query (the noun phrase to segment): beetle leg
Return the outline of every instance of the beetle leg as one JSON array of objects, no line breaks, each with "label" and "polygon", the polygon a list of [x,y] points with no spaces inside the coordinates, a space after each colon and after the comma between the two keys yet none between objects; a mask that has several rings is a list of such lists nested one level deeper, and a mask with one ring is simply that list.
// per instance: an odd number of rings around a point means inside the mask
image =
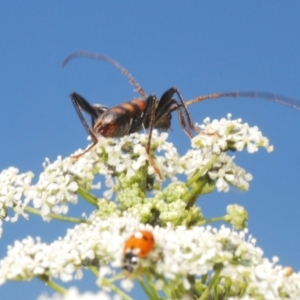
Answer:
[{"label": "beetle leg", "polygon": [[82,110],[86,111],[87,113],[91,115],[92,119],[98,117],[97,111],[82,97],[76,93],[72,93],[70,96],[71,98],[77,113],[81,121],[87,132],[91,137],[93,142],[93,144],[91,145],[84,151],[79,154],[72,156],[73,158],[77,159],[87,152],[91,150],[97,143],[98,142],[98,138],[96,134],[90,126],[86,120],[83,114]]},{"label": "beetle leg", "polygon": [[[182,97],[177,88],[173,87],[172,87],[166,91],[162,96],[159,102],[159,104],[156,110],[156,121],[157,121],[162,118],[167,114],[172,112],[175,110],[177,110],[179,120],[180,124],[187,135],[191,138],[194,137],[189,129],[193,130],[197,132],[198,131],[195,127],[193,122],[184,102]],[[174,94],[177,94],[180,103],[173,99]],[[185,114],[187,121],[187,125],[184,118],[184,114]]]},{"label": "beetle leg", "polygon": [[150,151],[151,145],[152,133],[154,128],[155,120],[156,106],[156,102],[157,100],[155,95],[149,95],[145,101],[147,101],[147,106],[146,106],[144,114],[146,115],[147,114],[150,112],[149,131],[148,135],[148,139],[146,147],[146,152],[148,157],[149,163],[153,168],[156,174],[162,179],[162,177],[161,173],[159,169],[156,165],[151,155]]}]

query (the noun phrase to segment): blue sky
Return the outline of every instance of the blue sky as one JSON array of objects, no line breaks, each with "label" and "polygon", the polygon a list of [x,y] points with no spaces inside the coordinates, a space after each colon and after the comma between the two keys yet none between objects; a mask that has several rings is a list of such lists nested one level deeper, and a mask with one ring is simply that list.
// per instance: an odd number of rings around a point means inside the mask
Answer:
[{"label": "blue sky", "polygon": [[[0,39],[1,43],[0,68],[1,96],[0,125],[1,151],[0,170],[15,165],[22,173],[31,170],[37,175],[42,169],[42,163],[47,156],[53,161],[59,154],[65,157],[76,150],[86,146],[86,134],[71,104],[69,95],[73,90],[83,95],[91,102],[112,106],[136,96],[129,84],[115,69],[99,61],[75,60],[62,70],[61,63],[68,54],[78,50],[87,50],[109,55],[128,69],[148,93],[155,93],[159,96],[171,86],[177,86],[186,100],[205,94],[215,92],[255,90],[273,92],[300,99],[300,18],[300,4],[299,0],[283,1],[169,1],[125,1],[121,2],[97,1],[30,1],[1,1],[0,6]],[[202,198],[199,203],[207,217],[223,215],[226,207],[230,202],[245,206],[250,215],[249,230],[257,239],[257,243],[264,251],[266,257],[279,256],[281,264],[292,266],[298,272],[300,268],[299,254],[300,200],[299,170],[300,166],[300,112],[271,102],[255,99],[220,99],[194,105],[190,108],[194,120],[201,122],[205,117],[218,118],[224,117],[229,112],[252,125],[257,125],[275,146],[275,152],[266,155],[265,150],[253,155],[236,153],[236,161],[254,175],[248,194],[233,190],[226,194],[215,193]],[[32,217],[30,222],[22,221],[16,224],[5,224],[0,250],[1,257],[5,255],[7,245],[27,236],[42,236],[45,241],[50,242],[66,233],[66,225],[54,221],[44,227],[37,217]],[[28,283],[10,283],[0,288],[0,293],[7,299],[17,299],[26,294],[27,299],[33,299],[43,291],[51,292],[39,281]],[[189,145],[189,139],[181,130],[174,115],[170,139],[183,153]],[[84,290],[94,286],[93,277],[89,277],[89,283],[80,287]],[[74,213],[88,209],[81,205]]]}]

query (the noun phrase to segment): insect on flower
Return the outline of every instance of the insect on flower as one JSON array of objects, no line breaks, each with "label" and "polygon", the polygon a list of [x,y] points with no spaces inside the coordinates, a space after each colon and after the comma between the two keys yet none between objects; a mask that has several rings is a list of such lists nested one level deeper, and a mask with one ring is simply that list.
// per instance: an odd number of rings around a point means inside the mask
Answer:
[{"label": "insect on flower", "polygon": [[144,258],[148,256],[151,251],[153,250],[155,243],[154,238],[152,233],[148,231],[138,231],[126,241],[124,247],[123,268],[125,271],[132,272],[137,266],[140,258]]},{"label": "insect on flower", "polygon": [[[167,131],[171,125],[171,113],[177,111],[180,124],[187,135],[191,138],[193,137],[192,132],[200,133],[200,131],[194,124],[187,108],[188,105],[210,99],[214,99],[224,97],[237,97],[260,98],[280,103],[294,108],[300,110],[300,103],[293,99],[264,92],[234,92],[216,93],[197,97],[186,102],[185,103],[178,89],[174,87],[169,88],[160,98],[153,94],[147,95],[143,89],[129,72],[117,62],[109,57],[100,54],[87,52],[75,52],[67,57],[62,64],[63,68],[71,59],[83,57],[105,61],[113,66],[123,74],[135,88],[141,96],[128,102],[124,102],[112,108],[102,105],[92,105],[80,95],[74,92],[70,96],[80,119],[87,132],[91,137],[93,142],[87,149],[79,154],[73,156],[73,158],[78,158],[93,148],[98,142],[98,134],[107,137],[121,137],[145,129],[149,129],[148,139],[146,147],[149,163],[153,167],[156,174],[162,179],[161,172],[155,164],[150,152],[152,132],[154,128],[158,129],[162,131]],[[84,116],[83,111],[91,116],[91,127]],[[178,99],[173,98],[175,95]]]}]

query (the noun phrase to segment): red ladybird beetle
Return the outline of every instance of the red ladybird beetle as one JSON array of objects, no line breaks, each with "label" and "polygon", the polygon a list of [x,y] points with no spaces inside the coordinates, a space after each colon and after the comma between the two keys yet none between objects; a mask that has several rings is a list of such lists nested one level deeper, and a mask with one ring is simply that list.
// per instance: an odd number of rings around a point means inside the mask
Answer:
[{"label": "red ladybird beetle", "polygon": [[155,242],[154,239],[153,234],[149,231],[144,231],[146,230],[142,231],[139,231],[135,233],[125,242],[124,251],[123,265],[123,269],[129,272],[132,272],[136,267],[140,258],[144,258],[147,257],[154,247]]}]

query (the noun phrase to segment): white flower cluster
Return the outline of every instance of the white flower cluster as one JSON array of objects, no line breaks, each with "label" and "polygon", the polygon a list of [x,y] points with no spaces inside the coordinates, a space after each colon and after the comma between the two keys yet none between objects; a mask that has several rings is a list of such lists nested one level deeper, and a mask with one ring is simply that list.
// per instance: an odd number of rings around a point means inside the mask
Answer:
[{"label": "white flower cluster", "polygon": [[31,189],[30,198],[34,207],[35,208],[40,209],[42,217],[47,217],[48,214],[52,212],[58,214],[66,214],[68,210],[67,202],[76,203],[77,201],[77,197],[76,193],[78,186],[70,172],[73,163],[70,158],[63,160],[59,157],[55,162],[51,164],[47,159],[44,165],[45,170],[41,173],[37,184],[33,185]]},{"label": "white flower cluster", "polygon": [[[147,258],[139,260],[142,267],[152,267],[156,273],[171,281],[179,277],[185,278],[189,275],[198,277],[213,272],[216,265],[222,265],[220,287],[227,277],[233,281],[232,291],[237,290],[247,283],[246,295],[270,295],[269,299],[281,299],[281,295],[288,295],[290,299],[300,299],[300,273],[287,274],[284,268],[262,257],[263,253],[261,249],[255,246],[255,240],[250,238],[246,241],[246,231],[238,233],[228,228],[223,227],[219,230],[208,227],[196,227],[189,229],[182,227],[174,228],[170,226],[166,228],[153,227],[139,223],[136,219],[128,217],[106,219],[105,221],[95,217],[90,225],[84,224],[77,225],[73,230],[69,230],[65,237],[49,245],[42,243],[39,239],[35,241],[29,237],[20,242],[16,241],[14,246],[9,248],[7,256],[0,261],[0,283],[2,284],[9,280],[17,279],[28,280],[37,275],[47,274],[52,278],[59,278],[64,281],[71,281],[74,277],[81,278],[81,267],[96,259],[100,264],[100,277],[110,273],[114,275],[113,268],[122,266],[124,242],[137,230],[147,230],[152,232],[155,240],[155,249]],[[98,282],[101,286],[104,281],[99,278]],[[157,282],[157,286],[161,286],[162,282]],[[190,288],[186,282],[186,290]],[[105,272],[101,272],[102,267]]]},{"label": "white flower cluster", "polygon": [[[68,158],[64,159],[60,157],[51,164],[48,159],[44,164],[44,169],[35,185],[30,185],[33,177],[33,173],[18,174],[18,169],[12,168],[3,171],[0,175],[0,226],[3,219],[14,221],[21,214],[26,217],[24,210],[28,204],[39,210],[43,218],[47,220],[50,213],[59,214],[67,214],[69,203],[77,203],[77,191],[79,186],[87,190],[94,188],[100,188],[100,184],[93,182],[97,174],[103,175],[108,190],[104,191],[104,195],[108,200],[112,195],[116,186],[115,178],[122,174],[127,178],[135,177],[141,169],[148,167],[148,174],[160,179],[152,167],[148,165],[148,159],[145,148],[149,134],[141,134],[135,133],[118,139],[99,138],[99,143],[91,150],[78,159]],[[155,163],[164,178],[169,178],[174,181],[177,175],[183,173],[187,176],[188,180],[200,172],[200,176],[207,174],[216,184],[218,191],[229,191],[229,184],[247,191],[252,176],[243,169],[233,163],[233,157],[228,156],[224,151],[232,149],[240,150],[245,146],[251,153],[259,147],[265,147],[268,151],[272,148],[267,140],[256,127],[251,128],[246,124],[242,124],[240,119],[232,121],[229,116],[228,119],[215,120],[210,123],[206,118],[205,124],[199,127],[203,131],[192,140],[193,150],[188,150],[186,154],[180,157],[172,143],[166,141],[168,134],[164,133],[159,135],[157,131],[153,131],[152,142],[152,147],[155,152]],[[13,209],[15,216],[9,220],[7,213],[8,208]]]},{"label": "white flower cluster", "polygon": [[266,148],[268,152],[273,151],[273,146],[269,144],[269,140],[261,134],[257,126],[251,127],[246,123],[242,123],[242,119],[231,120],[231,114],[228,114],[226,119],[216,120],[215,119],[211,122],[209,118],[206,118],[203,125],[197,125],[203,132],[193,139],[193,143],[195,147],[199,147],[206,148],[207,151],[218,154],[227,149],[241,151],[246,148],[249,153],[253,153],[257,151],[258,147],[262,147]]},{"label": "white flower cluster", "polygon": [[[23,210],[26,205],[30,191],[30,184],[33,177],[34,176],[32,172],[28,172],[23,174],[18,174],[18,169],[11,167],[0,172],[0,219],[4,219],[8,221],[15,222],[20,214],[27,217]],[[16,214],[12,217],[9,217],[8,213],[8,209],[10,209]],[[22,197],[25,197],[25,201],[22,201]],[[0,220],[0,224],[3,222]],[[0,231],[0,237],[2,232]]]}]

